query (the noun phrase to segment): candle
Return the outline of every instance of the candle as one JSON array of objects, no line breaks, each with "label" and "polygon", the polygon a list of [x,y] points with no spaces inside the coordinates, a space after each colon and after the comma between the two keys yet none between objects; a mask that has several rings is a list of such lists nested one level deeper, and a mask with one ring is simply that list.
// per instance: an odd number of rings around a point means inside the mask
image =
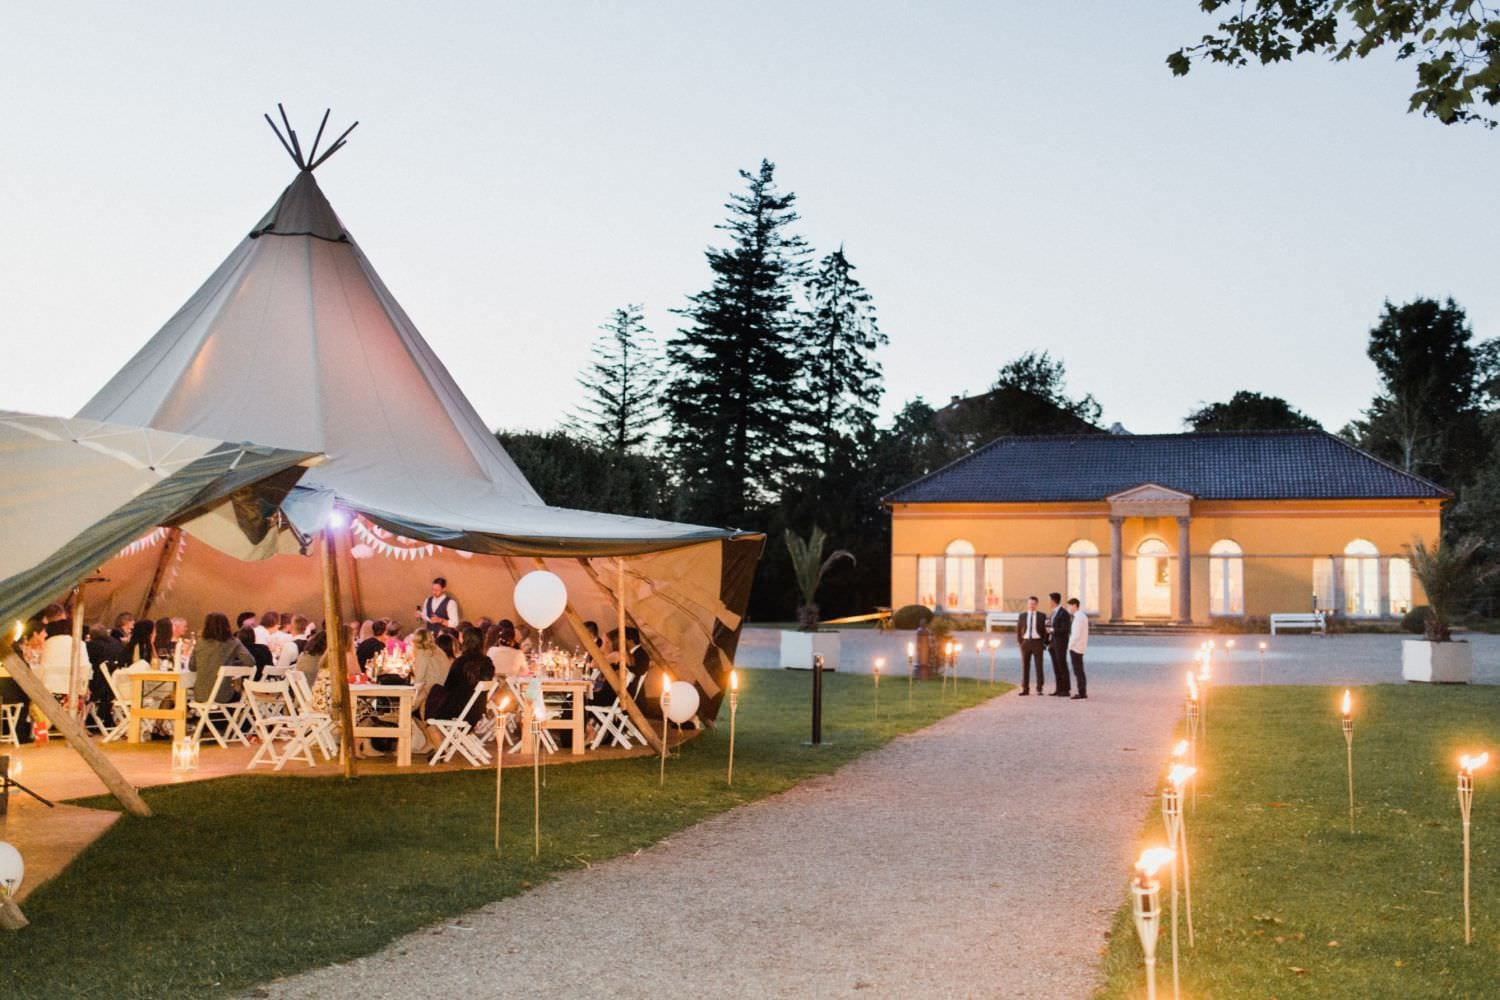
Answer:
[{"label": "candle", "polygon": [[729,744],[728,767],[726,784],[732,786],[737,706],[739,691],[739,678],[736,670],[731,669],[729,673],[731,722]]}]

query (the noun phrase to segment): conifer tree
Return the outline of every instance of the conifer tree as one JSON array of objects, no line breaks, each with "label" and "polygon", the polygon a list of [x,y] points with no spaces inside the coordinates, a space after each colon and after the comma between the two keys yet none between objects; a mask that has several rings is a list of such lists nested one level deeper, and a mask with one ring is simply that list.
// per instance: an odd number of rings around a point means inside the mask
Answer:
[{"label": "conifer tree", "polygon": [[669,423],[668,440],[677,463],[690,516],[698,520],[729,526],[745,525],[748,513],[776,497],[787,476],[804,463],[806,396],[795,296],[805,275],[808,247],[790,228],[798,221],[794,194],[777,190],[772,163],[763,160],[757,173],[739,171],[747,186],[727,202],[728,218],[716,227],[729,234],[729,245],[705,252],[713,278],[709,288],[690,297],[688,307],[677,311],[687,322],[668,345],[669,381],[665,402]]},{"label": "conifer tree", "polygon": [[601,334],[595,343],[593,359],[577,379],[586,392],[585,399],[570,421],[570,426],[608,451],[622,455],[641,449],[650,439],[652,426],[661,418],[660,390],[665,378],[659,354],[655,349],[643,320],[642,305],[631,304],[615,311],[608,322],[600,326]]},{"label": "conifer tree", "polygon": [[870,294],[853,274],[854,268],[841,247],[823,258],[805,287],[809,305],[804,340],[806,374],[818,473],[826,477],[833,471],[840,456],[855,443],[871,440],[883,388],[881,367],[873,353],[889,341],[878,326]]}]

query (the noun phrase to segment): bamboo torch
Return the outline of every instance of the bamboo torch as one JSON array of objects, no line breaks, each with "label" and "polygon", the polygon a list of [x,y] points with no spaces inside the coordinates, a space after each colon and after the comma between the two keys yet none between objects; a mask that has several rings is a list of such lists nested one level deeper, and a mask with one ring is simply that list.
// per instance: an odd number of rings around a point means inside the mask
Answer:
[{"label": "bamboo torch", "polygon": [[664,671],[660,702],[662,717],[662,733],[659,782],[659,786],[664,786],[665,776],[665,768],[668,752],[668,735],[670,690],[672,682],[671,675]]},{"label": "bamboo torch", "polygon": [[731,669],[729,676],[729,698],[731,717],[728,760],[727,785],[732,786],[734,760],[735,734],[737,707],[739,695],[739,684],[737,670]]},{"label": "bamboo torch", "polygon": [[1355,813],[1354,782],[1352,767],[1352,736],[1353,732],[1351,692],[1347,688],[1343,694],[1341,706],[1342,716],[1342,729],[1346,742],[1346,753],[1348,784],[1348,798],[1349,830],[1352,835],[1355,831],[1354,819]]},{"label": "bamboo torch", "polygon": [[501,851],[501,813],[503,770],[503,755],[508,711],[511,699],[507,693],[500,701],[496,710],[496,789],[495,812],[495,832],[494,841],[497,857]]},{"label": "bamboo torch", "polygon": [[1460,759],[1460,768],[1458,774],[1458,791],[1462,818],[1463,840],[1463,902],[1466,946],[1472,943],[1470,911],[1470,822],[1473,791],[1473,772],[1484,766],[1488,762],[1489,754],[1485,752],[1473,757],[1464,754]]}]

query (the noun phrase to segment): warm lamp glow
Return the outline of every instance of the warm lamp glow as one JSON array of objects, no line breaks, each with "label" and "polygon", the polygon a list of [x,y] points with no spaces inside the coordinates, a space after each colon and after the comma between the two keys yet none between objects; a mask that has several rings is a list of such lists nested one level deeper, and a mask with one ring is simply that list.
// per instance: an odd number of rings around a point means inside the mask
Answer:
[{"label": "warm lamp glow", "polygon": [[877,672],[884,668],[886,661],[884,657],[877,657],[874,662],[874,667]]},{"label": "warm lamp glow", "polygon": [[1259,642],[1259,650],[1264,651],[1267,647],[1267,643],[1263,641]]},{"label": "warm lamp glow", "polygon": [[533,717],[538,722],[544,722],[547,717],[547,710],[544,701],[538,698],[533,707]]},{"label": "warm lamp glow", "polygon": [[1189,752],[1190,748],[1189,741],[1185,740],[1181,740],[1174,747],[1172,753],[1172,757],[1185,757]]},{"label": "warm lamp glow", "polygon": [[731,670],[729,677],[731,691],[738,691],[739,684],[738,675],[736,670]]},{"label": "warm lamp glow", "polygon": [[1226,641],[1226,649],[1230,649],[1234,648],[1235,644],[1235,640],[1231,639]]},{"label": "warm lamp glow", "polygon": [[914,656],[915,650],[915,642],[908,642],[906,647],[907,651],[907,656],[910,658]]},{"label": "warm lamp glow", "polygon": [[1195,774],[1197,769],[1191,766],[1181,764],[1177,764],[1172,767],[1169,772],[1168,777],[1169,782],[1180,792],[1183,784]]},{"label": "warm lamp glow", "polygon": [[1465,773],[1472,775],[1473,772],[1485,766],[1489,759],[1489,753],[1485,752],[1476,756],[1462,755],[1460,758],[1460,769]]},{"label": "warm lamp glow", "polygon": [[992,649],[998,649],[1001,645],[1001,640],[998,638],[992,638],[989,642]]},{"label": "warm lamp glow", "polygon": [[14,632],[13,641],[18,642],[21,640],[24,632],[24,623],[20,620],[17,619]]},{"label": "warm lamp glow", "polygon": [[1347,688],[1343,694],[1342,703],[1342,715],[1346,717],[1350,716],[1352,707],[1351,693]]},{"label": "warm lamp glow", "polygon": [[1165,847],[1155,847],[1144,850],[1135,866],[1142,877],[1148,879],[1154,876],[1156,872],[1172,861],[1174,854],[1172,849]]},{"label": "warm lamp glow", "polygon": [[500,714],[504,714],[510,706],[511,699],[509,693],[508,695],[503,696],[497,707],[497,712]]},{"label": "warm lamp glow", "polygon": [[1190,670],[1187,674],[1187,683],[1189,698],[1194,701],[1198,701],[1198,689],[1195,676]]}]

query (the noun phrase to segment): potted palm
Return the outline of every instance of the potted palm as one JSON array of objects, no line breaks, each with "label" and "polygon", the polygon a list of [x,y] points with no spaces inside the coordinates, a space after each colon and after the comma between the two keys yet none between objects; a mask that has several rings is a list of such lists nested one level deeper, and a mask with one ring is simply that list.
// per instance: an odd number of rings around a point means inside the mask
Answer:
[{"label": "potted palm", "polygon": [[785,541],[791,562],[800,601],[797,611],[798,629],[781,631],[781,662],[784,667],[795,669],[812,669],[815,656],[822,655],[825,669],[838,669],[840,638],[836,630],[818,630],[819,609],[816,603],[816,594],[827,571],[842,558],[855,563],[855,557],[846,550],[837,550],[823,558],[826,536],[822,529],[815,526],[805,540],[790,530],[785,531]]},{"label": "potted palm", "polygon": [[1472,650],[1467,642],[1452,639],[1452,619],[1461,603],[1495,568],[1484,564],[1480,555],[1482,540],[1473,536],[1429,547],[1421,539],[1409,545],[1412,571],[1426,593],[1428,609],[1424,625],[1424,638],[1403,641],[1402,674],[1406,681],[1441,683],[1470,683],[1473,676]]}]

